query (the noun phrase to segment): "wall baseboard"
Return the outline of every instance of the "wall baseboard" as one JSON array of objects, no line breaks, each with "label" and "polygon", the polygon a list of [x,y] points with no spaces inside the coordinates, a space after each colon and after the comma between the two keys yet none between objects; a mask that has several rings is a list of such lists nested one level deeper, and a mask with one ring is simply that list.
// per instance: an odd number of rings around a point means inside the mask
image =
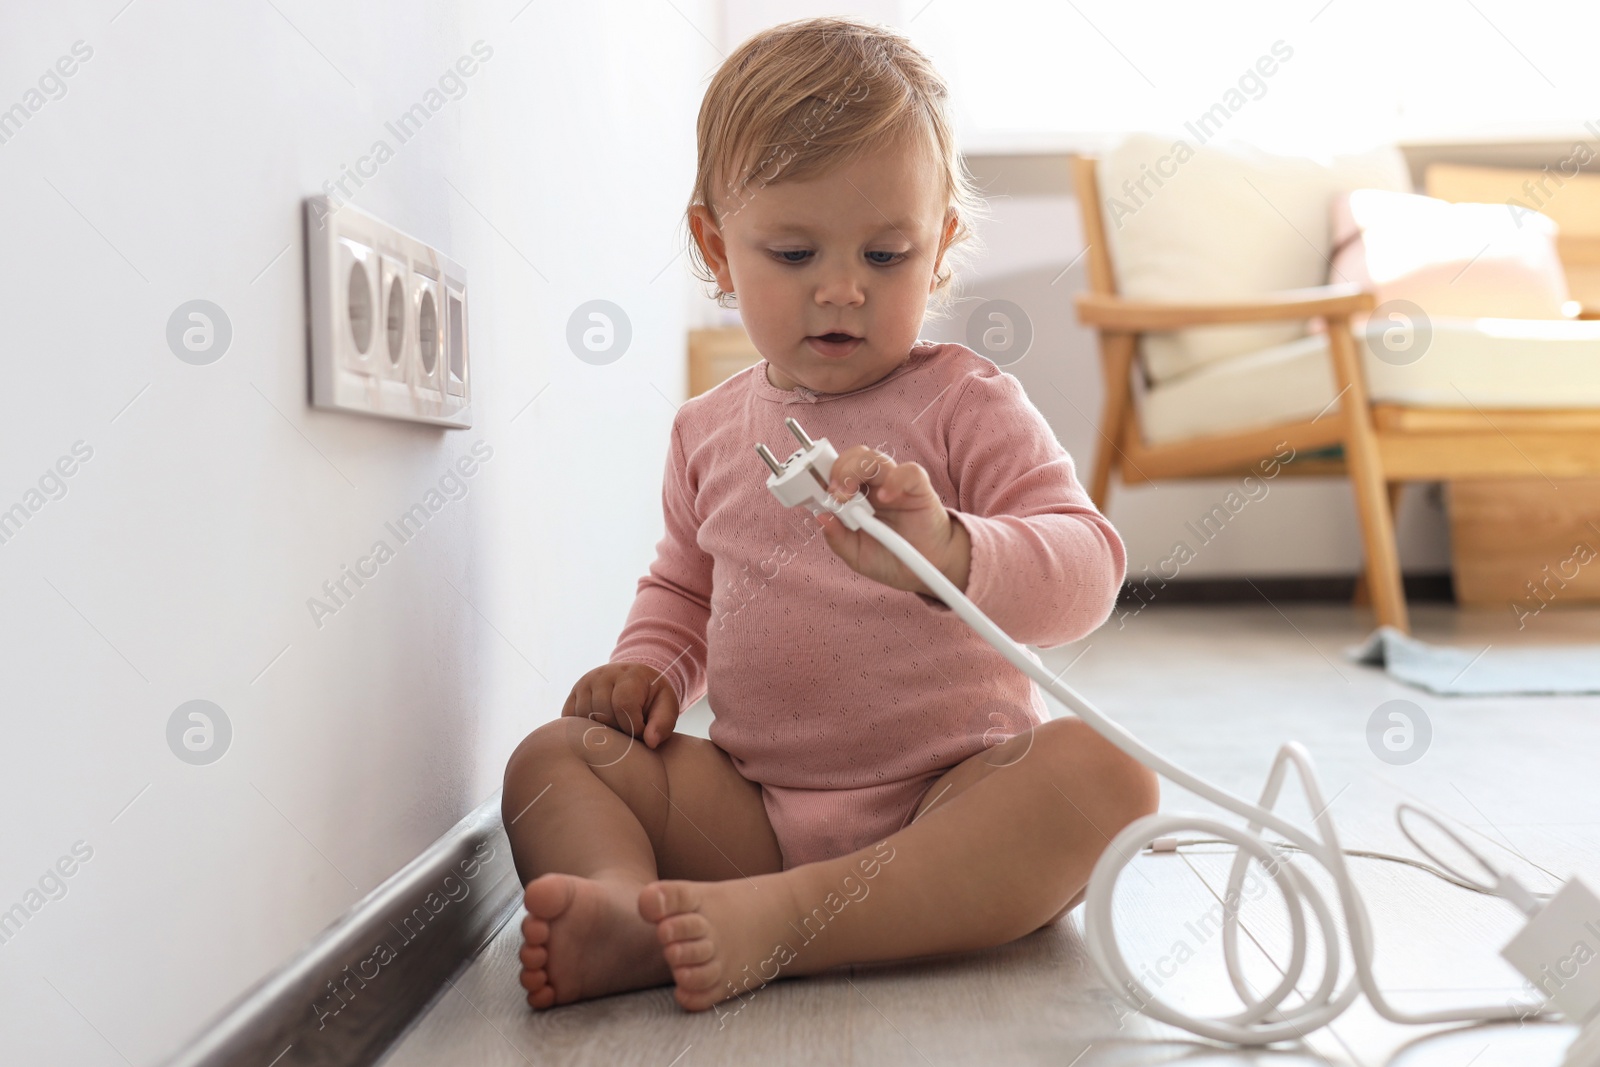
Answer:
[{"label": "wall baseboard", "polygon": [[[1264,597],[1271,602],[1351,602],[1357,578],[1351,576],[1297,576],[1250,578],[1238,577],[1198,578],[1162,582],[1158,577],[1125,582],[1118,596],[1117,605],[1179,603],[1261,603]],[[1410,602],[1454,602],[1453,578],[1449,572],[1403,575],[1405,598]]]},{"label": "wall baseboard", "polygon": [[166,1067],[218,1067],[245,1062],[265,1067],[345,1067],[375,1063],[444,989],[448,979],[472,959],[514,913],[521,900],[521,888],[502,826],[498,793],[364,898],[300,952],[217,1015],[190,1044],[166,1061]]}]

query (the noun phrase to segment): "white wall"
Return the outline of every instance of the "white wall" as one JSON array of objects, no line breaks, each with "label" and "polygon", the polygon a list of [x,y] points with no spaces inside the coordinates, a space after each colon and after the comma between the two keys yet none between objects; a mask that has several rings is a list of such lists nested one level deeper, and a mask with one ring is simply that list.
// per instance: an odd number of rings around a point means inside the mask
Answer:
[{"label": "white wall", "polygon": [[[718,60],[719,14],[709,0],[567,4],[383,2],[109,2],[12,7],[0,43],[0,107],[39,105],[0,147],[0,196],[6,205],[0,290],[7,335],[0,361],[0,506],[41,504],[0,549],[0,908],[40,906],[0,947],[0,1063],[142,1064],[160,1056],[497,789],[507,752],[526,731],[555,714],[576,676],[606,659],[660,531],[659,484],[670,418],[684,394],[683,338],[690,288],[678,252],[703,78]],[[354,162],[479,39],[493,54],[351,201],[442,249],[471,272],[475,426],[455,432],[308,408],[300,201]],[[565,345],[569,312],[594,297],[618,302],[632,319],[633,347],[607,367],[581,362]],[[228,352],[208,367],[180,362],[164,339],[169,314],[197,297],[222,306],[234,331]],[[165,740],[169,715],[194,698],[216,702],[234,727],[227,754],[207,767],[180,762]],[[400,546],[384,529],[480,440],[494,455],[413,541]],[[306,601],[383,536],[397,555],[318,629]],[[79,40],[91,51],[54,100],[25,94]],[[26,495],[78,441],[91,452],[54,501]],[[83,855],[58,900],[30,894],[78,841]]]},{"label": "white wall", "polygon": [[[866,19],[904,28],[908,0],[846,0],[839,2],[824,0],[723,0],[723,47],[730,52],[748,37],[765,28],[796,19],[836,15]],[[919,0],[918,6],[927,1]]]}]

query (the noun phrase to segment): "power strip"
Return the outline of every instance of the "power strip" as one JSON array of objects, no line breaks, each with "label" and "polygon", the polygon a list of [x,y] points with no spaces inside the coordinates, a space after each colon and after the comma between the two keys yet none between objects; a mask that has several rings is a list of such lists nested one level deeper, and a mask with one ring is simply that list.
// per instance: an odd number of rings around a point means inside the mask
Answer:
[{"label": "power strip", "polygon": [[[1405,1025],[1551,1018],[1551,1007],[1482,1007],[1416,1013],[1401,1011],[1385,999],[1372,974],[1373,934],[1366,907],[1349,874],[1337,833],[1308,751],[1298,742],[1286,742],[1274,759],[1258,805],[1194,775],[1148,747],[1047,670],[989,619],[934,565],[877,516],[863,491],[841,502],[828,489],[837,452],[827,439],[812,440],[794,418],[784,422],[802,446],[781,464],[762,442],[754,447],[771,471],[766,486],[783,505],[834,514],[848,529],[865,531],[914,572],[935,595],[1014,665],[1121,750],[1172,781],[1246,820],[1243,828],[1204,815],[1155,813],[1130,823],[1105,849],[1090,876],[1084,905],[1087,949],[1108,986],[1135,1010],[1205,1037],[1245,1046],[1297,1040],[1337,1018],[1362,993],[1383,1017]],[[1229,1016],[1190,1016],[1160,999],[1133,974],[1117,945],[1111,907],[1116,880],[1122,868],[1142,851],[1175,851],[1185,830],[1236,848],[1225,897],[1223,945],[1230,981],[1245,1008]],[[1573,877],[1547,902],[1468,845],[1439,818],[1411,804],[1401,804],[1396,817],[1406,838],[1443,871],[1400,857],[1349,850],[1419,866],[1464,887],[1505,898],[1531,919],[1502,954],[1544,993],[1556,1012],[1584,1026],[1563,1067],[1600,1067],[1600,897]],[[1263,996],[1250,988],[1240,966],[1238,901],[1251,858],[1272,875],[1290,918],[1293,950],[1279,985]],[[1421,843],[1406,824],[1407,814],[1427,821],[1457,844],[1488,873],[1488,883],[1463,875]],[[1285,848],[1305,853],[1323,866],[1334,881],[1349,936],[1342,937],[1329,903],[1302,871],[1282,859]],[[1320,838],[1272,812],[1289,770],[1296,771]],[[1323,943],[1323,970],[1316,989],[1307,996],[1298,989],[1308,958],[1307,930],[1315,921]],[[1349,951],[1356,974],[1340,989],[1338,982],[1344,952]],[[1267,841],[1262,830],[1270,830],[1285,840]],[[1285,1005],[1290,993],[1299,993],[1300,1003]]]}]

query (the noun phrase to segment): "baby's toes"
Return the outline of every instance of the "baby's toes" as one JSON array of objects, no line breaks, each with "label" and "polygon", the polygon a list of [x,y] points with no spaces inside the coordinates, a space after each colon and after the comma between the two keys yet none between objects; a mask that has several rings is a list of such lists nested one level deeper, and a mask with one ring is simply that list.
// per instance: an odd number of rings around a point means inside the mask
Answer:
[{"label": "baby's toes", "polygon": [[547,982],[547,975],[542,971],[533,972],[524,970],[519,977],[519,984],[526,990],[526,1001],[532,1007],[537,1009],[550,1007],[555,1001],[555,989]]},{"label": "baby's toes", "polygon": [[663,946],[669,946],[675,943],[708,939],[712,933],[711,925],[704,915],[696,913],[689,913],[670,916],[656,923],[657,937]]},{"label": "baby's toes", "polygon": [[563,916],[572,905],[577,895],[578,880],[571,876],[553,872],[537,877],[525,887],[523,901],[527,914],[524,924],[525,931],[530,923],[543,926],[547,932],[551,922]]},{"label": "baby's toes", "polygon": [[548,973],[541,964],[535,967],[524,966],[519,975],[518,981],[528,992],[534,992],[548,985]]},{"label": "baby's toes", "polygon": [[675,969],[709,962],[715,955],[714,943],[706,937],[686,940],[678,940],[666,945],[662,953],[668,965]]},{"label": "baby's toes", "polygon": [[542,972],[548,959],[548,949],[543,945],[531,945],[525,944],[519,952],[519,959],[525,971],[537,971]]},{"label": "baby's toes", "polygon": [[678,1002],[688,1010],[703,1010],[722,998],[718,995],[722,976],[722,968],[719,961],[715,961],[684,967],[673,966],[672,971]]},{"label": "baby's toes", "polygon": [[550,934],[550,922],[532,915],[527,915],[521,925],[521,931],[525,945],[530,946],[543,946],[548,942]]},{"label": "baby's toes", "polygon": [[658,923],[672,916],[695,912],[701,900],[702,893],[697,883],[686,881],[659,881],[645,885],[640,892],[638,906],[641,917],[649,921]]}]

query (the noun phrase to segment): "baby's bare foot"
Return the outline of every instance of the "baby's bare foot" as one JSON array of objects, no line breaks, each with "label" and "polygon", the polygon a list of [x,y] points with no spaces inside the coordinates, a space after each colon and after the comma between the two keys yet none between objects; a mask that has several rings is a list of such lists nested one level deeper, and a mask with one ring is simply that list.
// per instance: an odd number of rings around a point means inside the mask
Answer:
[{"label": "baby's bare foot", "polygon": [[791,924],[797,913],[789,884],[779,876],[767,875],[719,882],[657,881],[645,886],[638,894],[638,914],[654,922],[665,961],[670,966],[676,1001],[687,1010],[700,1011],[735,996],[746,997],[777,978],[815,972],[816,968],[798,959],[806,941]]},{"label": "baby's bare foot", "polygon": [[643,920],[638,911],[639,882],[619,879],[591,879],[553,872],[532,880],[525,889],[524,902],[528,914],[522,924],[524,943],[519,954],[523,969],[519,981],[528,992],[528,1003],[536,1009],[672,982],[671,971],[665,961],[654,923]]}]

